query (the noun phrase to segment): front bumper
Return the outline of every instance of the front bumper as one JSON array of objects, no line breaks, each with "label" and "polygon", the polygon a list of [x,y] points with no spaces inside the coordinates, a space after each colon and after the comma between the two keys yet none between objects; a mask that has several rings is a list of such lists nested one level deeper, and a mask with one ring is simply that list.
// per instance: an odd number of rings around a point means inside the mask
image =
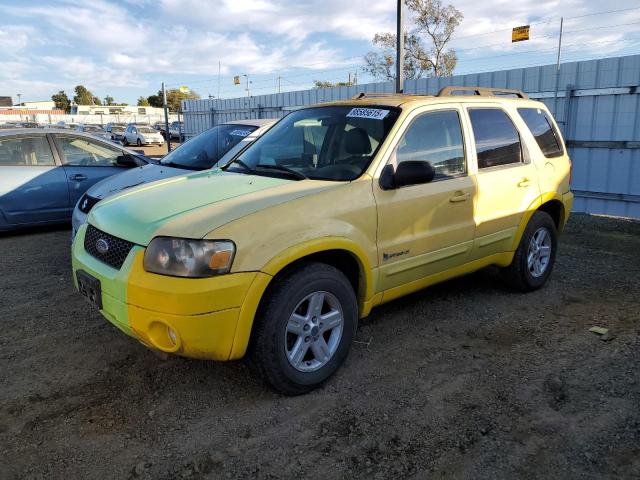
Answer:
[{"label": "front bumper", "polygon": [[264,286],[267,274],[256,272],[244,272],[202,279],[191,279],[172,277],[146,272],[143,267],[144,247],[134,246],[119,271],[101,262],[87,253],[84,248],[86,222],[79,229],[73,244],[73,263],[74,281],[77,289],[76,271],[81,269],[100,280],[102,293],[102,315],[121,330],[151,348],[194,358],[221,360],[240,357],[244,354],[250,330],[243,326],[238,328],[241,311],[254,312],[257,305],[247,307],[245,300],[248,296],[254,302],[257,295],[248,295],[252,285]]}]

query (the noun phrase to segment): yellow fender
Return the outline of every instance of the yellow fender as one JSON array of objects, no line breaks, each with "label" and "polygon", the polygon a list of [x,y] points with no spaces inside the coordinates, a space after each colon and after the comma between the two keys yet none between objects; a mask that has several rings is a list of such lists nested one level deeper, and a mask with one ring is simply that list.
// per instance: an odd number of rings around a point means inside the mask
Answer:
[{"label": "yellow fender", "polygon": [[515,251],[518,247],[527,225],[535,212],[539,210],[541,206],[550,201],[556,200],[562,203],[565,209],[562,221],[559,230],[561,230],[566,217],[566,207],[563,200],[563,196],[554,191],[540,195],[536,200],[534,200],[531,204],[523,216],[520,224],[514,238],[514,243],[512,246],[511,250]]},{"label": "yellow fender", "polygon": [[231,352],[230,359],[238,359],[245,355],[249,340],[254,319],[260,302],[272,279],[287,266],[298,260],[314,254],[332,250],[343,250],[354,256],[359,266],[359,289],[357,296],[361,316],[367,315],[373,305],[371,300],[374,295],[374,271],[363,249],[356,243],[346,238],[340,237],[321,237],[286,249],[273,258],[262,268],[250,286],[240,311],[238,322]]}]

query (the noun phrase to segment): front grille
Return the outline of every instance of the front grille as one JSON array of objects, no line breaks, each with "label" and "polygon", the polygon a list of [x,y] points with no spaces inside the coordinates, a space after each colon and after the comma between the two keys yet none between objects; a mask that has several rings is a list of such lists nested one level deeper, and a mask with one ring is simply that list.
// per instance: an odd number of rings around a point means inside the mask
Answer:
[{"label": "front grille", "polygon": [[[127,256],[134,244],[101,231],[89,224],[85,235],[84,244],[85,250],[91,255],[104,263],[114,268],[119,270],[124,262]],[[102,252],[98,250],[98,242],[101,240],[107,243],[107,250]]]},{"label": "front grille", "polygon": [[100,200],[99,198],[92,197],[86,194],[84,194],[79,204],[79,210],[86,214],[88,214],[91,210]]}]

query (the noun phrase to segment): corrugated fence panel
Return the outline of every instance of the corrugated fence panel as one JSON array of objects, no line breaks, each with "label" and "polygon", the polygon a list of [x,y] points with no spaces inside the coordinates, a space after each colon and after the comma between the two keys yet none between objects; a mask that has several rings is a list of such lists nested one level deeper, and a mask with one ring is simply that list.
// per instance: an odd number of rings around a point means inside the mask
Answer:
[{"label": "corrugated fence panel", "polygon": [[[574,211],[616,215],[640,218],[640,55],[634,55],[562,64],[559,73],[555,65],[548,65],[484,73],[405,80],[405,92],[424,95],[434,95],[445,86],[480,86],[521,89],[531,97],[543,101],[553,113],[568,143],[573,162],[573,175],[572,188],[576,194]],[[296,107],[318,103],[351,98],[360,92],[373,93],[393,93],[394,82],[380,82],[346,87],[335,87],[231,99],[195,100],[183,102],[185,133],[190,137],[226,121],[253,118],[280,118]]]}]

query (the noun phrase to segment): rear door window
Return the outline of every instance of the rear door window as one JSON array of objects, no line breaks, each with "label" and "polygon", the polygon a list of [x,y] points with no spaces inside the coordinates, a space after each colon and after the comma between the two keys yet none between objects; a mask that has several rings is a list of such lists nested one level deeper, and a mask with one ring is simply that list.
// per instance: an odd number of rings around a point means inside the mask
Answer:
[{"label": "rear door window", "polygon": [[47,137],[43,136],[25,136],[0,139],[0,166],[54,166],[55,162],[53,156]]},{"label": "rear door window", "polygon": [[549,116],[544,110],[536,108],[519,108],[518,112],[530,130],[545,157],[549,158],[563,155],[564,151],[561,145],[560,137]]},{"label": "rear door window", "polygon": [[499,108],[471,108],[469,112],[474,135],[479,169],[522,163],[522,151],[519,133],[511,120],[505,111]]}]

